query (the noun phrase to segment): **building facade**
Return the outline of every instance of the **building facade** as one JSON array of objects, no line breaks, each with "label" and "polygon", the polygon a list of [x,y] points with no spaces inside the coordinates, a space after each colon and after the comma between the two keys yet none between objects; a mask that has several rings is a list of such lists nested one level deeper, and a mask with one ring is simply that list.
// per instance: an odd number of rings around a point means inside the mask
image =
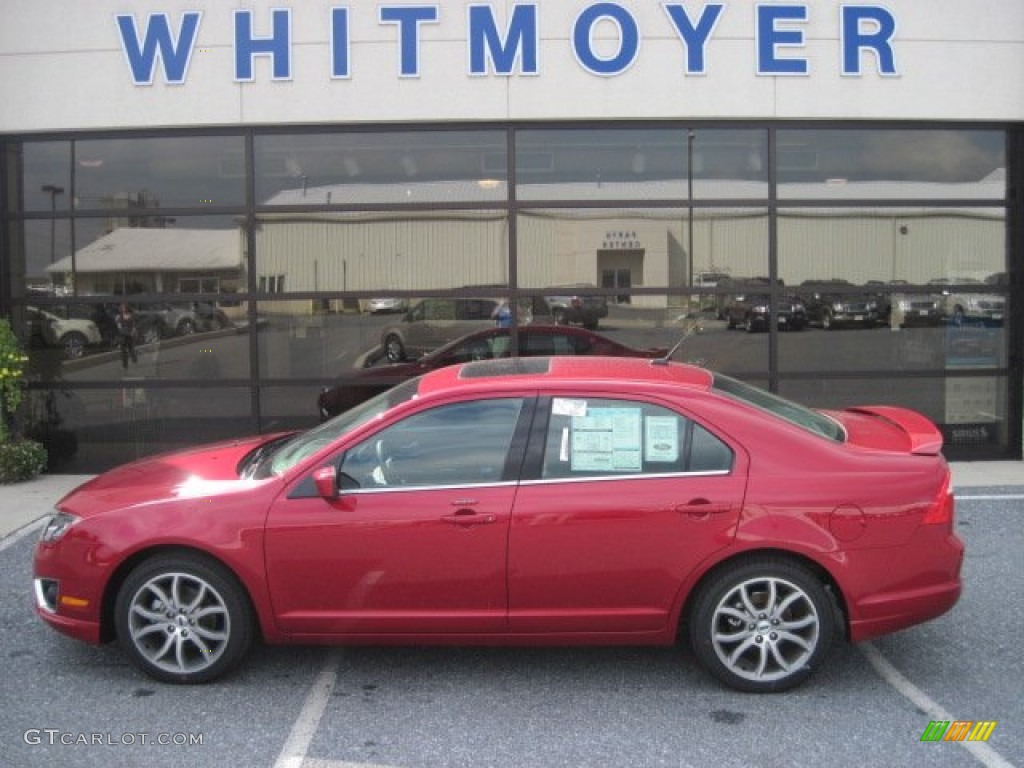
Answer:
[{"label": "building facade", "polygon": [[[418,333],[440,342],[491,322],[489,308],[508,298],[516,324],[569,321],[559,302],[595,296],[609,308],[588,327],[632,346],[672,346],[686,335],[675,359],[696,361],[819,408],[878,401],[917,408],[941,426],[952,458],[1021,458],[1024,302],[1024,6],[1015,0],[918,2],[561,2],[265,3],[155,2],[129,11],[120,3],[12,0],[0,12],[0,310],[23,336],[32,360],[25,429],[48,444],[55,471],[97,471],[126,460],[198,442],[313,425],[318,391],[411,348]],[[134,308],[136,358],[120,354],[115,316],[121,303]]]}]

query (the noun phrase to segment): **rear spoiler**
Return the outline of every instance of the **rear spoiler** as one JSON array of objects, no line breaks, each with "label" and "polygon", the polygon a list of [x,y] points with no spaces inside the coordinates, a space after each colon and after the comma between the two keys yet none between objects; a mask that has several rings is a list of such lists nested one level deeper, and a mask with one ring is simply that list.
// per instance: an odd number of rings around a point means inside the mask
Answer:
[{"label": "rear spoiler", "polygon": [[941,451],[943,444],[943,437],[941,432],[928,418],[917,412],[909,409],[895,406],[861,406],[844,409],[850,412],[862,414],[886,420],[904,431],[910,440],[910,453],[920,455],[936,455]]}]

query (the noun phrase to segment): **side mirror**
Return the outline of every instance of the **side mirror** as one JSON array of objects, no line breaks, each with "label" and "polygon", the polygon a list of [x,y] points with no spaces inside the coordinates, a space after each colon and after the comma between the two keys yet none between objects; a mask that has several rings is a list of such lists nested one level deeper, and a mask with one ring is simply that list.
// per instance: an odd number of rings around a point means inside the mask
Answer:
[{"label": "side mirror", "polygon": [[313,474],[313,479],[318,495],[323,498],[329,500],[333,500],[338,497],[337,474],[336,468],[333,465],[329,465],[316,469]]}]

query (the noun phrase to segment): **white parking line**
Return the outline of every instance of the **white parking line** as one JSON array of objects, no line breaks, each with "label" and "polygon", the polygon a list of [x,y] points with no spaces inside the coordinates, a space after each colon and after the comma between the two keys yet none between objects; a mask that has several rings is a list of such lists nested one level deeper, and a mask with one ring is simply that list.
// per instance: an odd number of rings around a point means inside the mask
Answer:
[{"label": "white parking line", "polygon": [[326,663],[308,693],[303,707],[275,763],[273,768],[301,768],[324,711],[330,699],[336,682],[341,652],[333,648],[328,651]]},{"label": "white parking line", "polygon": [[988,501],[1011,500],[1024,500],[1024,494],[990,495],[964,495],[954,494],[956,501]]},{"label": "white parking line", "polygon": [[[857,646],[881,677],[902,695],[918,707],[932,720],[953,722],[957,719],[935,702],[900,673],[882,654],[873,644],[865,642]],[[982,742],[958,741],[955,743],[966,749],[979,762],[987,768],[1014,768],[1013,764],[1008,761],[986,744]]]}]

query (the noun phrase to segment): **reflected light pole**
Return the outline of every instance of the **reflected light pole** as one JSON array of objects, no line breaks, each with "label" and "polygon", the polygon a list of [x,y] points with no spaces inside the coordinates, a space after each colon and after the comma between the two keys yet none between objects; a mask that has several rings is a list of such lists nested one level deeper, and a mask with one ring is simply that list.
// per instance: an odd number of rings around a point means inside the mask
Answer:
[{"label": "reflected light pole", "polygon": [[51,245],[50,264],[52,265],[55,261],[55,224],[56,202],[56,197],[65,191],[64,187],[53,184],[47,184],[42,186],[41,191],[51,194]]},{"label": "reflected light pole", "polygon": [[694,271],[693,255],[694,240],[693,225],[694,213],[693,180],[693,155],[695,132],[691,127],[687,135],[687,182],[688,216],[688,287],[692,288]]}]

